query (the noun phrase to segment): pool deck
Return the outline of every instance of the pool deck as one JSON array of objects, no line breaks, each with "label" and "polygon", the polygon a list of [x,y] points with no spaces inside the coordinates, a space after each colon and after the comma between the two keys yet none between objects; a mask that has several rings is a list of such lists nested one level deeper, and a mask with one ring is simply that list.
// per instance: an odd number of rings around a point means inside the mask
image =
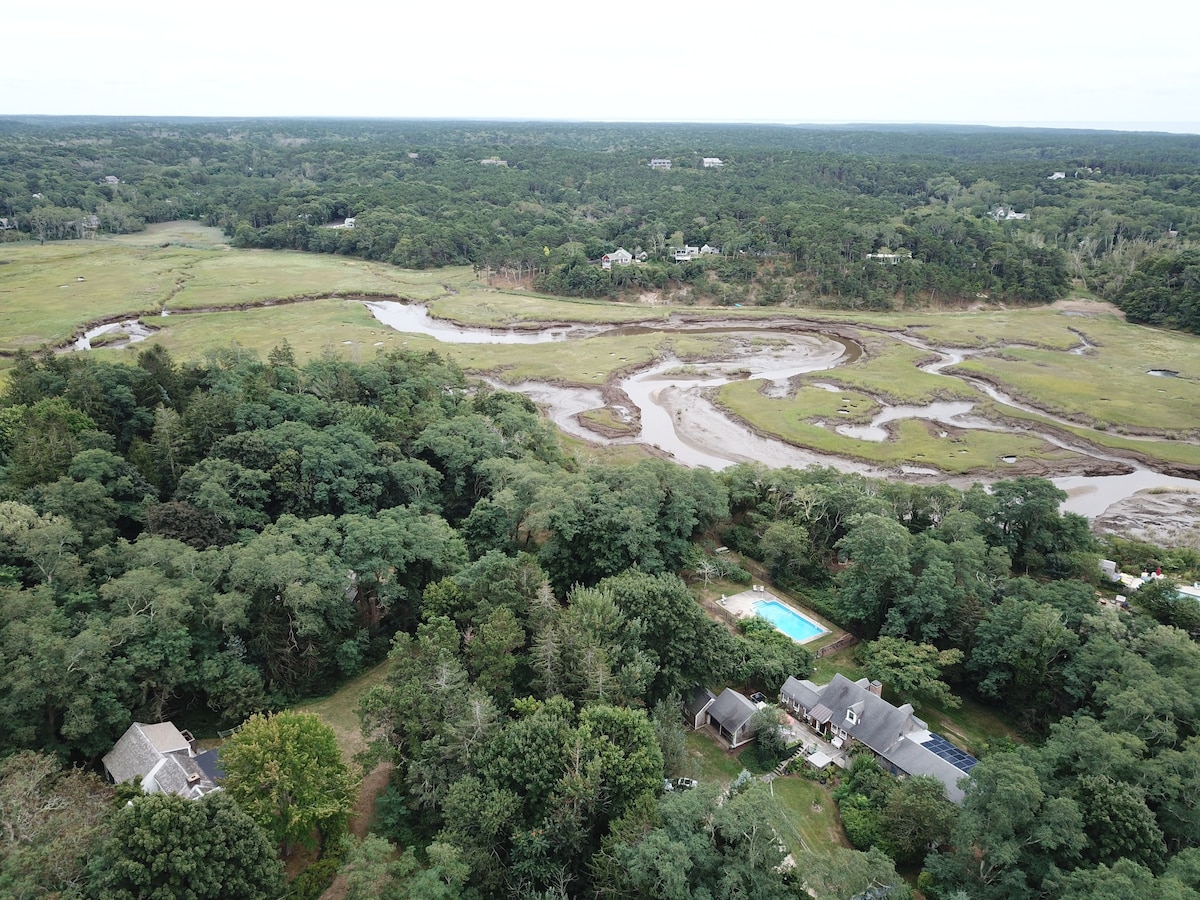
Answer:
[{"label": "pool deck", "polygon": [[807,614],[790,603],[765,590],[749,590],[727,597],[723,597],[718,601],[719,605],[738,619],[749,618],[755,616],[754,603],[761,601],[774,601],[790,609],[794,612],[818,626],[822,630],[811,637],[797,643],[805,644],[829,634],[829,630]]}]

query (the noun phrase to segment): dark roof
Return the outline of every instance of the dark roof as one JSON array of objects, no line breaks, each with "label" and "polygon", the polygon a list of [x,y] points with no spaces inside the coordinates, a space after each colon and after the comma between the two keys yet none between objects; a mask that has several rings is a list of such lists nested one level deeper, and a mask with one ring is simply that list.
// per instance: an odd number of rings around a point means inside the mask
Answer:
[{"label": "dark roof", "polygon": [[830,721],[833,714],[831,710],[823,704],[818,703],[816,706],[809,710],[809,715],[819,724],[823,724]]},{"label": "dark roof", "polygon": [[[913,715],[912,706],[907,704],[898,708],[872,693],[867,688],[868,682],[864,678],[855,683],[839,673],[820,692],[820,702],[832,711],[831,722],[880,755],[886,755],[887,749],[908,732],[915,730],[927,731],[926,723]],[[856,721],[852,723],[846,719],[846,710],[855,709]]]},{"label": "dark roof", "polygon": [[745,696],[730,688],[726,688],[717,698],[715,702],[708,712],[711,719],[715,720],[733,734],[747,724],[758,708]]},{"label": "dark roof", "polygon": [[780,693],[782,698],[788,699],[808,709],[815,707],[820,701],[820,692],[810,681],[797,679],[793,676],[789,676],[782,687]]},{"label": "dark roof", "polygon": [[948,799],[957,804],[962,802],[965,792],[957,785],[960,779],[970,778],[968,774],[964,772],[947,760],[930,751],[924,744],[919,742],[920,733],[907,736],[890,749],[887,758],[892,764],[909,775],[928,775],[937,778],[944,786]]},{"label": "dark roof", "polygon": [[711,704],[715,701],[716,696],[706,688],[697,684],[684,699],[684,708],[690,720],[694,721]]},{"label": "dark roof", "polygon": [[[956,803],[962,802],[963,792],[957,783],[965,774],[949,757],[953,755],[939,750],[946,741],[929,732],[927,723],[915,716],[911,705],[894,706],[870,691],[868,679],[852,681],[839,673],[827,685],[817,686],[809,682],[789,678],[781,692],[782,696],[795,699],[820,723],[828,722],[847,733],[903,772],[912,775],[931,775],[943,783],[949,799]],[[855,722],[847,718],[847,710],[854,710]]]},{"label": "dark roof", "polygon": [[206,777],[213,782],[216,783],[224,779],[225,775],[223,768],[220,764],[217,750],[213,749],[197,754],[194,758],[194,760]]}]

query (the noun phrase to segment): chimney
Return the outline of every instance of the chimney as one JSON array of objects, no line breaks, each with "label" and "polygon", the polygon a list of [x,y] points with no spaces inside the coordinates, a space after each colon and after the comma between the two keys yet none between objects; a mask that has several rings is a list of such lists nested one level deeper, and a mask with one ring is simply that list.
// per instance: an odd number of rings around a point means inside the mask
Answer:
[{"label": "chimney", "polygon": [[187,784],[192,785],[199,781],[201,777],[198,773],[192,773],[187,776]]},{"label": "chimney", "polygon": [[870,683],[868,688],[869,692],[878,697],[882,698],[882,683],[878,680],[872,680]]}]

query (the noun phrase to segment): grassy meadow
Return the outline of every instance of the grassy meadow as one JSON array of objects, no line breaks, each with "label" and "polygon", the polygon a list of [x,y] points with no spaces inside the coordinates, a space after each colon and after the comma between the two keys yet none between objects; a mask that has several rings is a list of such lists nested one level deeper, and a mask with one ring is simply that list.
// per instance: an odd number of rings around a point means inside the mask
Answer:
[{"label": "grassy meadow", "polygon": [[[339,256],[230,249],[218,230],[178,221],[119,238],[38,245],[31,242],[0,244],[0,378],[16,350],[63,346],[92,324],[137,316],[178,359],[194,359],[232,343],[263,356],[286,337],[300,361],[330,351],[361,359],[392,347],[439,350],[467,370],[513,384],[530,380],[596,387],[671,354],[688,365],[724,355],[726,337],[710,334],[656,332],[601,335],[565,343],[526,345],[444,344],[423,336],[401,334],[379,324],[355,298],[370,296],[427,302],[433,314],[465,324],[505,327],[551,323],[588,324],[659,323],[678,313],[693,319],[795,321],[818,331],[827,324],[854,338],[864,352],[837,368],[796,379],[793,395],[776,399],[761,394],[762,381],[738,381],[719,389],[717,401],[760,431],[823,452],[852,456],[878,465],[923,464],[954,474],[1003,469],[1009,456],[1055,463],[1075,455],[1030,434],[947,428],[911,418],[894,423],[885,442],[869,442],[836,434],[837,424],[864,424],[887,403],[921,405],[940,400],[970,400],[978,414],[1026,427],[1051,426],[1097,445],[1155,456],[1173,463],[1200,465],[1194,410],[1200,407],[1200,358],[1195,337],[1129,325],[1107,304],[1075,299],[1048,307],[856,314],[783,308],[700,308],[553,298],[478,281],[468,267],[416,272]],[[963,381],[919,370],[933,355],[910,342],[964,349],[968,356],[951,371],[988,381],[1046,414],[1003,408]],[[94,352],[133,360],[140,347],[116,348],[117,337],[107,335]],[[1148,369],[1171,369],[1178,377],[1152,377]],[[1070,418],[1072,425],[1051,421],[1050,416]],[[837,393],[813,385],[836,385]]]}]

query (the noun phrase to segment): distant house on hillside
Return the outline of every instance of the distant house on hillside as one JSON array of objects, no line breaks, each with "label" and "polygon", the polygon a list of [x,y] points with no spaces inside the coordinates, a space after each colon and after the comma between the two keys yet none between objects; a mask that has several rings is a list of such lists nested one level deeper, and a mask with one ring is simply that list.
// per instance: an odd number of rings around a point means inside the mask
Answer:
[{"label": "distant house on hillside", "polygon": [[702,166],[706,168],[720,168],[724,166],[724,164],[720,158],[712,157],[702,158]]},{"label": "distant house on hillside", "polygon": [[347,217],[344,221],[344,227],[350,229],[355,228],[356,221],[356,217]]},{"label": "distant house on hillside", "polygon": [[1051,174],[1048,178],[1048,180],[1061,180],[1066,178],[1066,173],[1062,171],[1056,171]]},{"label": "distant house on hillside", "polygon": [[487,166],[491,166],[508,167],[508,161],[506,160],[495,157],[480,160],[480,165]]},{"label": "distant house on hillside", "polygon": [[698,254],[702,256],[705,255],[720,255],[720,249],[716,247],[711,246],[706,243],[699,248]]},{"label": "distant house on hillside", "polygon": [[689,261],[697,258],[701,252],[700,248],[694,246],[686,245],[682,248],[674,248],[673,255],[675,261]]},{"label": "distant house on hillside", "polygon": [[612,266],[627,266],[631,264],[633,260],[632,255],[623,248],[618,248],[617,250],[605,255],[601,258],[602,268],[607,270],[612,268]]},{"label": "distant house on hillside", "polygon": [[908,261],[912,259],[912,254],[911,250],[907,250],[896,253],[884,252],[866,254],[866,258],[884,264],[888,264],[895,265],[903,261]]},{"label": "distant house on hillside", "polygon": [[989,214],[994,220],[999,221],[1023,220],[1029,217],[1029,213],[1017,212],[1009,207],[999,206]]},{"label": "distant house on hillside", "polygon": [[948,798],[955,803],[962,803],[963,791],[958,782],[968,775],[977,761],[939,736],[930,732],[926,722],[916,717],[910,704],[896,707],[882,698],[882,684],[862,679],[853,682],[839,673],[827,685],[816,685],[809,681],[789,677],[781,689],[780,702],[795,716],[800,718],[839,749],[852,738],[869,749],[885,769],[896,775],[931,775],[943,783]]},{"label": "distant house on hillside", "polygon": [[650,168],[661,170],[671,170],[671,159],[667,158],[652,158],[648,164]]},{"label": "distant house on hillside", "polygon": [[115,783],[129,782],[140,776],[142,789],[147,793],[170,793],[196,800],[205,794],[219,789],[218,782],[224,775],[217,761],[217,752],[213,750],[197,753],[194,747],[194,739],[189,732],[179,730],[170,722],[154,724],[133,723],[102,760],[106,775]]}]

